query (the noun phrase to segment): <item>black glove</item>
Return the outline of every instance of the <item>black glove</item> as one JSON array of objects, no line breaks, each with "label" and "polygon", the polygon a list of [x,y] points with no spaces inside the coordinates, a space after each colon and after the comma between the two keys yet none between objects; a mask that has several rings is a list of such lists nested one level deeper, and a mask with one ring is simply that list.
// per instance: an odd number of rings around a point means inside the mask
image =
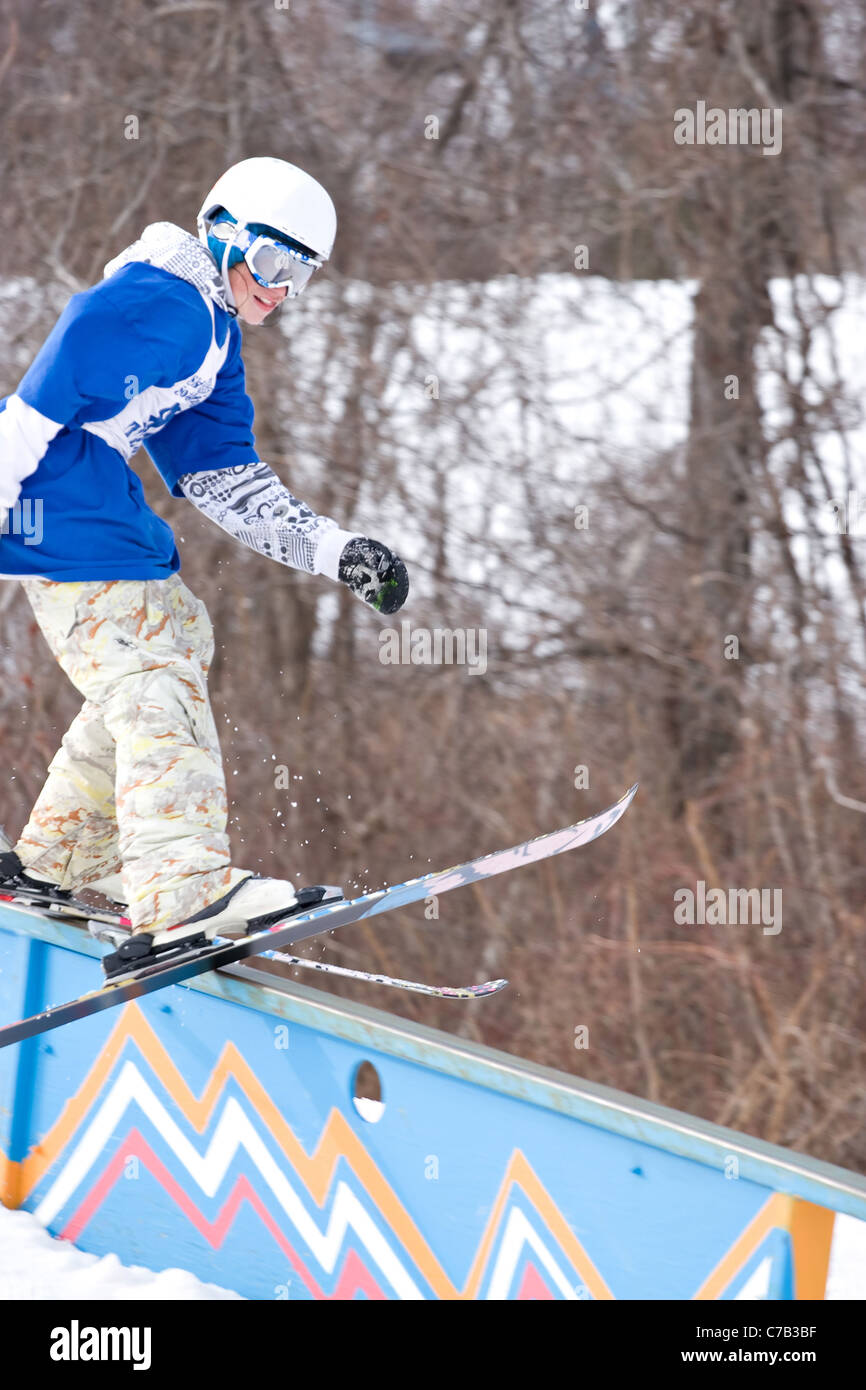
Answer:
[{"label": "black glove", "polygon": [[356,595],[379,612],[390,615],[400,609],[408,596],[409,584],[406,567],[402,560],[379,541],[357,537],[347,543],[341,554],[339,564],[339,579]]}]

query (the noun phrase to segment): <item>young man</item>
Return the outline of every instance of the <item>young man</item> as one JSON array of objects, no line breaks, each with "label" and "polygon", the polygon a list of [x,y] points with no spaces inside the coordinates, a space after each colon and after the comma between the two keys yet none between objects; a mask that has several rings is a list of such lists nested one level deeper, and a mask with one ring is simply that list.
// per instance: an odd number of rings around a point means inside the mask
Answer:
[{"label": "young man", "polygon": [[[217,934],[237,934],[281,919],[299,906],[293,885],[231,866],[225,778],[206,682],[214,641],[205,606],[182,584],[172,531],[149,507],[129,460],[143,442],[172,495],[186,498],[234,538],[278,562],[341,582],[382,613],[396,612],[409,593],[405,565],[385,545],[340,528],[293,497],[254,449],[252,405],[245,390],[238,320],[261,324],[281,301],[298,295],[332,251],[337,216],[327,191],[312,177],[280,159],[254,158],[235,165],[220,178],[200,208],[199,240],[169,223],[151,224],[137,242],[108,264],[103,282],[72,298],[15,393],[0,403],[0,577],[20,580],[51,650],[84,699],[16,846],[0,855],[0,887],[61,903],[88,884],[126,902],[134,932],[103,964],[109,979],[200,946]],[[41,507],[38,545],[19,522]]]}]

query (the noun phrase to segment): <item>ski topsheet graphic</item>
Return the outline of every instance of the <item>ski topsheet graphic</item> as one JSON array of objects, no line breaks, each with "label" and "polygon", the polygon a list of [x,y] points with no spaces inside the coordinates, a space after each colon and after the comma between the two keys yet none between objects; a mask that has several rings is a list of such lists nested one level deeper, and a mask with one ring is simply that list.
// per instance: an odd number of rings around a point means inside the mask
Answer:
[{"label": "ski topsheet graphic", "polygon": [[[139,973],[28,1018],[0,1028],[0,1048],[193,977],[252,956],[280,948],[357,921],[400,908],[588,844],[613,827],[626,811],[637,790],[637,783],[616,804],[597,815],[560,830],[541,835],[508,850],[491,853],[454,867],[433,873],[353,899],[326,904],[254,934],[174,959],[171,964],[149,966]],[[498,991],[505,982],[495,981],[452,992],[455,997],[474,997]]]}]

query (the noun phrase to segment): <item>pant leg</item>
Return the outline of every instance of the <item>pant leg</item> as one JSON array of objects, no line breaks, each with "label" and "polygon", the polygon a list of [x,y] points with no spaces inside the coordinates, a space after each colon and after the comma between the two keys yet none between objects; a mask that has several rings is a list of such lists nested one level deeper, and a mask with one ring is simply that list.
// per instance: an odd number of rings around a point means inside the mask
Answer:
[{"label": "pant leg", "polygon": [[185,919],[221,896],[248,874],[231,868],[227,832],[227,798],[218,738],[209,703],[205,676],[213,654],[213,636],[206,610],[176,575],[166,580],[97,582],[73,585],[31,580],[29,596],[39,622],[61,666],[85,698],[98,705],[107,732],[114,741],[116,764],[115,804],[124,887],[134,928],[160,928]]},{"label": "pant leg", "polygon": [[115,804],[115,744],[104,723],[100,707],[86,700],[50,765],[48,776],[15,849],[26,869],[73,891],[120,869],[120,861]]}]

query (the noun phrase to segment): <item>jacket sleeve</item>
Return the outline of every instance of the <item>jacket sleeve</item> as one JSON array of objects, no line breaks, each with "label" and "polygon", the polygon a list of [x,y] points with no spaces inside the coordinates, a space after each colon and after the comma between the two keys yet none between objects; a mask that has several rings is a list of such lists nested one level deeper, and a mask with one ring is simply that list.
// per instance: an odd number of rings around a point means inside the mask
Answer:
[{"label": "jacket sleeve", "polygon": [[166,368],[146,333],[127,319],[122,308],[99,286],[72,297],[16,389],[0,412],[0,507],[11,507],[19,497],[22,481],[37,469],[52,439],[64,428],[111,416],[125,406],[131,381],[139,391],[159,380]]},{"label": "jacket sleeve", "polygon": [[63,426],[31,407],[18,394],[12,394],[0,408],[0,513],[14,506],[20,494],[22,482],[37,469],[52,439],[59,433]]},{"label": "jacket sleeve", "polygon": [[265,556],[293,568],[338,579],[340,558],[346,545],[357,533],[341,530],[333,519],[316,514],[307,504],[294,497],[266,463],[260,462],[184,475],[179,484],[183,494],[205,515],[239,542]]},{"label": "jacket sleeve", "polygon": [[146,448],[171,493],[177,497],[185,496],[179,480],[186,475],[256,463],[260,460],[254,445],[252,402],[246,392],[244,370],[240,349],[240,330],[233,320],[229,326],[230,341],[227,356],[210,396],[198,405],[176,415],[156,434],[147,441]]}]

